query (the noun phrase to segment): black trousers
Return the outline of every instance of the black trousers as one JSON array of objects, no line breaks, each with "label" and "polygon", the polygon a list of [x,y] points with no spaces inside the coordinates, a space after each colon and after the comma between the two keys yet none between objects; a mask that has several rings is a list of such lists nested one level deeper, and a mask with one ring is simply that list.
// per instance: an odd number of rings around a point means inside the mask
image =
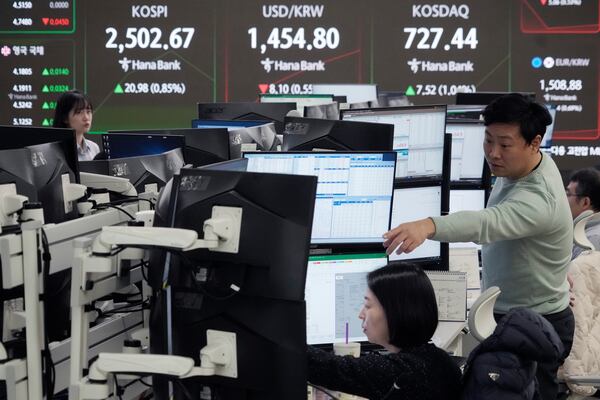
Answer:
[{"label": "black trousers", "polygon": [[[540,398],[542,400],[549,400],[566,399],[568,394],[565,385],[559,386],[557,375],[558,368],[561,366],[570,353],[573,341],[575,322],[573,313],[569,305],[565,310],[552,314],[543,315],[544,318],[551,323],[563,344],[564,350],[562,357],[555,362],[549,363],[539,363],[537,367],[536,377],[538,381]],[[505,314],[494,314],[496,321],[500,320]]]}]

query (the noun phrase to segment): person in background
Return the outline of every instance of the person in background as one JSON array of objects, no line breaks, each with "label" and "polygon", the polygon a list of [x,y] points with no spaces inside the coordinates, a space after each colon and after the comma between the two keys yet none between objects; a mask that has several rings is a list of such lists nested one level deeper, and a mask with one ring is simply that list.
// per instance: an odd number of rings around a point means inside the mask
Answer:
[{"label": "person in background", "polygon": [[461,372],[447,353],[430,342],[438,323],[438,312],[434,290],[426,274],[417,265],[406,263],[386,266],[369,273],[367,277],[368,288],[364,298],[364,305],[359,314],[364,332],[370,342],[380,345],[387,350],[387,354],[370,353],[359,358],[348,356],[339,356],[308,346],[308,378],[311,383],[335,390],[376,400],[417,399],[423,400],[444,399],[448,400],[459,399]]},{"label": "person in background", "polygon": [[[600,172],[592,167],[575,171],[571,177],[565,190],[575,225],[581,220],[599,211],[600,211]],[[585,229],[586,236],[595,247],[596,250],[600,250],[600,221],[588,222]],[[574,244],[572,252],[572,259],[576,258],[583,250],[583,249]]]},{"label": "person in background", "polygon": [[74,129],[76,138],[78,158],[79,161],[86,161],[93,160],[96,155],[100,152],[99,146],[92,141],[85,138],[84,135],[90,131],[92,122],[93,107],[87,96],[76,90],[72,90],[64,93],[58,98],[55,111],[53,126],[57,128],[67,128]]},{"label": "person in background", "polygon": [[480,211],[466,211],[404,223],[384,234],[384,245],[389,253],[411,252],[427,239],[445,242],[474,242],[482,244],[482,290],[498,285],[502,292],[495,304],[495,316],[497,321],[514,308],[525,307],[542,315],[550,322],[560,337],[564,350],[562,357],[554,362],[537,364],[537,376],[541,400],[554,400],[560,397],[557,370],[569,353],[572,346],[575,323],[573,313],[569,305],[569,284],[567,280],[567,268],[571,258],[573,237],[573,223],[561,176],[555,163],[548,155],[540,152],[539,147],[546,130],[553,120],[546,107],[518,93],[501,96],[483,110],[484,123],[486,127],[483,147],[486,160],[497,179],[485,209]]}]

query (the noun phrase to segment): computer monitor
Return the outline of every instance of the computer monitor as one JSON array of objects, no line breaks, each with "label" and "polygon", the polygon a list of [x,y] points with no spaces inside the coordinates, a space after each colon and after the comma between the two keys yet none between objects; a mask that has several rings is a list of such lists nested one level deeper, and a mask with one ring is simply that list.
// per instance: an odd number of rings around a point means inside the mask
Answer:
[{"label": "computer monitor", "polygon": [[283,130],[283,119],[289,112],[296,109],[296,103],[269,103],[247,102],[239,102],[235,103],[198,103],[198,119],[205,119],[234,120],[269,120],[275,123],[276,132],[281,133]]},{"label": "computer monitor", "polygon": [[350,121],[339,121],[292,117],[285,117],[282,151],[310,151],[314,149],[351,151],[391,151],[393,144],[394,126],[389,124],[380,124]]},{"label": "computer monitor", "polygon": [[337,96],[346,96],[348,103],[369,102],[377,99],[378,96],[377,85],[375,84],[319,84],[314,83],[312,86],[312,94],[327,94]]},{"label": "computer monitor", "polygon": [[433,105],[429,106],[394,107],[390,108],[341,110],[342,120],[394,124],[394,143],[393,147],[397,154],[398,159],[396,173],[396,178],[414,181],[416,179],[428,180],[433,177],[438,178],[442,176],[443,168],[443,156],[446,110],[446,105]]},{"label": "computer monitor", "polygon": [[138,193],[146,192],[145,185],[150,184],[157,184],[159,189],[163,187],[185,164],[182,150],[177,148],[161,154],[125,158],[85,161],[80,162],[80,167],[81,171],[124,178],[129,179],[131,183],[136,189]]},{"label": "computer monitor", "polygon": [[485,106],[479,105],[448,105],[447,112],[447,122],[454,119],[463,120],[483,120],[482,112]]},{"label": "computer monitor", "polygon": [[[403,223],[409,222],[434,216],[442,216],[442,210],[443,188],[441,183],[431,181],[431,186],[413,186],[398,188],[394,190],[394,196],[392,212],[391,229]],[[440,242],[430,240],[426,240],[423,244],[410,253],[397,255],[394,251],[389,257],[389,261],[410,260],[415,262],[432,263],[430,264],[442,263],[442,246]]]},{"label": "computer monitor", "polygon": [[235,129],[229,131],[230,149],[230,155],[232,159],[241,157],[243,151],[279,151],[281,147],[281,135],[277,135],[274,124],[272,123],[253,127]]},{"label": "computer monitor", "polygon": [[74,173],[78,183],[79,181],[77,148],[74,130],[70,129],[37,127],[27,127],[5,126],[0,126],[0,136],[2,139],[0,142],[0,150],[21,148],[44,143],[56,142],[60,143],[65,160],[70,170]]},{"label": "computer monitor", "polygon": [[315,247],[339,248],[350,247],[356,248],[369,247],[383,242],[382,236],[389,228],[394,178],[395,156],[394,152],[310,152],[266,153],[245,153],[243,157],[248,158],[248,171],[318,176],[319,183],[317,189],[313,227],[311,242]]},{"label": "computer monitor", "polygon": [[[505,95],[516,92],[477,92],[473,93],[456,93],[456,105],[488,105],[494,100]],[[518,92],[519,93],[527,97],[532,101],[535,101],[536,95],[534,92]]]},{"label": "computer monitor", "polygon": [[0,144],[0,150],[23,148],[27,147],[31,154],[30,161],[33,165],[34,181],[37,191],[37,201],[41,202],[44,210],[44,218],[46,223],[59,223],[79,217],[77,209],[71,202],[64,202],[64,183],[79,183],[79,172],[75,136],[73,130],[69,129],[0,126],[0,136],[2,140]]},{"label": "computer monitor", "polygon": [[121,158],[160,154],[178,148],[185,149],[185,136],[179,135],[145,134],[146,135],[134,134],[102,134],[102,148],[108,159],[115,158]]},{"label": "computer monitor", "polygon": [[339,120],[339,104],[336,102],[331,103],[319,105],[305,106],[303,116],[307,118],[311,118],[331,120]]},{"label": "computer monitor", "polygon": [[[310,237],[317,181],[315,177],[190,169],[183,169],[163,191],[158,199],[154,225],[196,230],[202,238],[204,221],[211,218],[214,206],[238,207],[243,209],[238,253],[223,253],[202,249],[189,252],[183,257],[157,252],[151,256],[148,278],[155,292],[150,327],[151,353],[167,353],[170,345],[172,354],[195,358],[198,365],[200,349],[206,344],[206,331],[210,329],[233,332],[236,336],[238,378],[202,377],[180,380],[193,398],[200,398],[200,384],[209,386],[214,397],[223,400],[280,400],[306,400],[306,318],[304,294]],[[154,394],[157,399],[168,399],[168,389],[159,376],[153,376]],[[184,395],[176,389],[175,399],[186,399]]]},{"label": "computer monitor", "polygon": [[262,125],[267,124],[273,122],[270,120],[221,120],[199,119],[193,119],[191,123],[192,128],[211,129],[220,128],[229,130],[233,130],[241,128],[253,127]]},{"label": "computer monitor", "polygon": [[452,134],[451,173],[450,177],[452,184],[463,184],[482,183],[486,164],[483,146],[485,135],[485,128],[483,121],[475,120],[447,120],[446,131]]},{"label": "computer monitor", "polygon": [[183,153],[185,162],[194,166],[199,166],[206,165],[227,160],[230,158],[230,152],[229,135],[227,129],[223,128],[209,128],[205,129],[174,129],[152,130],[134,130],[108,131],[109,134],[129,135],[133,134],[138,135],[169,135],[184,136],[185,140],[185,146]]},{"label": "computer monitor", "polygon": [[556,105],[552,104],[545,104],[546,107],[550,114],[552,118],[552,123],[546,127],[546,131],[542,139],[540,146],[540,148],[545,149],[549,149],[552,145],[553,133],[556,121],[557,109]]},{"label": "computer monitor", "polygon": [[316,106],[334,103],[334,96],[331,94],[309,94],[297,95],[275,94],[260,94],[259,97],[261,103],[295,103],[297,107],[296,110],[302,115],[304,115],[304,109],[308,106]]},{"label": "computer monitor", "polygon": [[[454,213],[460,211],[476,211],[483,210],[486,205],[486,194],[484,189],[455,189],[450,191],[450,213]],[[481,246],[473,243],[450,243],[450,247],[476,247],[480,250]]]},{"label": "computer monitor", "polygon": [[354,254],[322,255],[309,257],[305,291],[307,324],[307,343],[313,345],[341,342],[346,341],[346,326],[349,341],[365,342],[368,340],[361,327],[361,321],[358,316],[363,304],[363,296],[367,288],[366,274],[388,264],[386,253],[360,253]]}]

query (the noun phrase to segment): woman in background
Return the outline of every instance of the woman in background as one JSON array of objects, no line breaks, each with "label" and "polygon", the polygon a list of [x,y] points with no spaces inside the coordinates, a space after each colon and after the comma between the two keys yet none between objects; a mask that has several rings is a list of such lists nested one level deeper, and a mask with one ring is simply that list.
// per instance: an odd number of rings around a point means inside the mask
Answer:
[{"label": "woman in background", "polygon": [[53,126],[57,128],[67,128],[74,129],[77,145],[78,161],[85,161],[93,160],[96,155],[100,152],[99,146],[92,141],[85,138],[83,135],[89,132],[91,127],[93,110],[92,105],[88,98],[82,93],[76,90],[72,90],[64,93],[58,98],[54,118]]},{"label": "woman in background", "polygon": [[368,274],[367,278],[368,288],[364,298],[364,304],[359,316],[362,321],[363,330],[369,341],[385,348],[386,354],[371,353],[358,358],[350,356],[338,356],[308,346],[308,378],[311,383],[334,390],[378,400],[406,399],[435,400],[439,399],[452,400],[459,399],[461,372],[447,353],[430,342],[438,323],[438,311],[434,290],[427,276],[420,267],[413,264],[387,265]]}]

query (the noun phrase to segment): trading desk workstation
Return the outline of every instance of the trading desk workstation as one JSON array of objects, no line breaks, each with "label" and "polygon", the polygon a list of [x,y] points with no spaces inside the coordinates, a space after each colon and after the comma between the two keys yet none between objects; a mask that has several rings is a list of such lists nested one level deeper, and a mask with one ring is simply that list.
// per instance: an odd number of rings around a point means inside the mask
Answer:
[{"label": "trading desk workstation", "polygon": [[[155,398],[211,398],[211,393],[222,399],[306,399],[306,344],[326,348],[343,341],[363,342],[363,351],[381,351],[368,343],[358,318],[368,272],[389,263],[416,262],[426,270],[438,299],[439,323],[431,342],[453,354],[461,356],[467,309],[468,276],[478,265],[451,270],[448,244],[428,241],[413,253],[387,257],[382,246],[382,234],[397,224],[428,216],[444,215],[453,209],[482,209],[489,189],[489,177],[480,147],[472,144],[481,140],[483,126],[477,121],[448,122],[446,105],[345,109],[338,120],[285,116],[297,105],[264,96],[264,103],[230,104],[224,117],[204,114],[207,104],[200,104],[191,129],[112,131],[102,135],[102,152],[96,160],[78,162],[73,131],[67,129],[0,127],[2,137],[16,138],[0,148],[0,255],[4,306],[0,375],[7,398],[39,400],[67,392],[70,399],[136,398],[151,389]],[[326,93],[302,104],[304,111],[324,100],[326,105],[339,93]],[[236,120],[235,113],[255,113],[255,120]],[[473,248],[474,244],[461,244],[460,248]]]}]

